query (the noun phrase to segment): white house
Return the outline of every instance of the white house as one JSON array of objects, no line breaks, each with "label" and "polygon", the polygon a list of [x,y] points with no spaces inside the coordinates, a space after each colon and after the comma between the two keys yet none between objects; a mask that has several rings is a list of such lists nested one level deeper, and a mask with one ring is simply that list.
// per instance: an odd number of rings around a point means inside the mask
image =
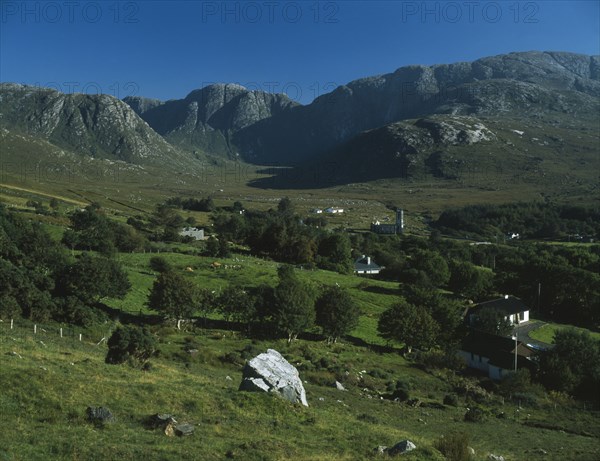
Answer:
[{"label": "white house", "polygon": [[473,323],[474,319],[477,315],[477,313],[483,309],[494,309],[504,314],[505,318],[515,325],[530,321],[529,320],[529,313],[530,309],[517,297],[509,295],[505,295],[504,297],[488,301],[478,304],[469,311],[469,317],[470,323]]},{"label": "white house", "polygon": [[368,256],[363,255],[355,261],[354,266],[354,273],[358,274],[369,275],[379,274],[382,268],[378,265]]},{"label": "white house", "polygon": [[200,229],[193,227],[188,227],[181,230],[179,234],[182,236],[192,237],[196,240],[203,240],[205,237],[204,233],[204,229]]},{"label": "white house", "polygon": [[533,370],[536,365],[531,359],[535,352],[525,344],[509,337],[504,337],[476,331],[472,331],[464,340],[458,352],[459,357],[463,359],[468,367],[479,370],[487,374],[491,379],[500,380],[517,369],[526,368]]}]

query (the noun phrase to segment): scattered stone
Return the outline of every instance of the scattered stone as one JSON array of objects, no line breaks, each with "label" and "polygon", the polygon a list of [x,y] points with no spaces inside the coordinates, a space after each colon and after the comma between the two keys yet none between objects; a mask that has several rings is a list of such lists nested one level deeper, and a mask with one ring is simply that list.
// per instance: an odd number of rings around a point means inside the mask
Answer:
[{"label": "scattered stone", "polygon": [[24,358],[18,353],[14,351],[10,351],[12,352],[7,352],[6,355],[14,356],[19,358],[20,359]]},{"label": "scattered stone", "polygon": [[468,446],[467,449],[468,452],[470,456],[475,456],[476,452],[472,447]]},{"label": "scattered stone", "polygon": [[502,456],[501,455],[489,454],[488,456],[488,460],[491,461],[505,461],[505,458]]},{"label": "scattered stone", "polygon": [[173,415],[169,414],[157,414],[152,415],[149,419],[149,426],[152,428],[166,428],[167,425],[172,424],[172,425],[177,424],[177,422]]},{"label": "scattered stone", "polygon": [[379,446],[373,450],[378,454],[376,455],[385,455],[388,448],[385,446]]},{"label": "scattered stone", "polygon": [[547,455],[548,453],[547,451],[541,448],[539,448],[535,450],[536,453],[542,455]]},{"label": "scattered stone", "polygon": [[224,378],[228,381],[232,381],[232,378],[228,375]]},{"label": "scattered stone", "polygon": [[198,349],[189,349],[188,348],[187,353],[191,355],[196,355],[199,351]]},{"label": "scattered stone", "polygon": [[165,428],[164,431],[165,435],[169,437],[171,437],[175,436],[175,424],[173,423],[168,423]]},{"label": "scattered stone", "polygon": [[341,391],[345,391],[346,390],[344,386],[338,381],[335,381],[335,385],[337,389],[337,390]]},{"label": "scattered stone", "polygon": [[414,398],[406,401],[406,404],[412,407],[420,407],[422,403],[418,398]]},{"label": "scattered stone", "polygon": [[183,423],[185,424],[180,424],[176,426],[175,425],[174,431],[177,436],[187,436],[192,435],[194,431],[194,427],[193,425],[188,423]]},{"label": "scattered stone", "polygon": [[305,406],[308,406],[305,390],[296,368],[292,365],[278,352],[272,349],[268,349],[266,353],[263,353],[250,360],[246,365],[243,372],[243,379],[238,390],[247,391],[271,392],[281,396],[292,403],[300,403]]},{"label": "scattered stone", "polygon": [[87,420],[97,425],[103,425],[107,423],[111,423],[115,421],[115,418],[112,413],[108,408],[104,407],[96,407],[88,406],[86,410]]},{"label": "scattered stone", "polygon": [[415,444],[409,440],[403,440],[398,443],[392,447],[386,450],[386,453],[391,456],[395,456],[404,454],[413,450],[417,448]]},{"label": "scattered stone", "polygon": [[318,400],[321,401],[325,401],[325,398],[321,397],[319,397]]}]

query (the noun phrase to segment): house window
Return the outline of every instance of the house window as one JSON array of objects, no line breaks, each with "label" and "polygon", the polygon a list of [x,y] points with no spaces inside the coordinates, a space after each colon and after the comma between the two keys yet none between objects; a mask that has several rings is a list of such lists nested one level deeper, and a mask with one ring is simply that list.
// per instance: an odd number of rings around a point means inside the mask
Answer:
[{"label": "house window", "polygon": [[479,356],[479,362],[482,362],[482,356]]},{"label": "house window", "polygon": [[474,361],[474,354],[475,353],[471,352],[471,361]]}]

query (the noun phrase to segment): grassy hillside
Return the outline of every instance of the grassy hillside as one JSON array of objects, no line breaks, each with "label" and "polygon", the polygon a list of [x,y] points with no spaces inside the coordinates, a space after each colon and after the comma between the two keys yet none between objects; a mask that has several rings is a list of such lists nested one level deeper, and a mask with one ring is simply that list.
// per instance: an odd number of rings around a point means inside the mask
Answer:
[{"label": "grassy hillside", "polygon": [[[482,424],[462,422],[464,413],[474,402],[461,396],[458,406],[428,406],[428,402],[440,404],[444,395],[463,385],[460,379],[429,374],[410,365],[396,353],[379,353],[347,344],[328,346],[320,342],[299,341],[289,346],[284,341],[256,342],[222,331],[197,330],[179,334],[167,327],[154,329],[161,342],[161,354],[149,372],[104,363],[106,346],[59,337],[50,327],[34,336],[29,324],[9,330],[7,324],[0,324],[0,409],[3,416],[0,423],[0,457],[9,460],[79,460],[114,459],[136,460],[225,459],[262,460],[358,460],[378,459],[371,451],[379,445],[390,445],[408,437],[420,448],[403,460],[440,460],[444,458],[431,446],[442,435],[454,431],[468,432],[478,460],[484,460],[489,452],[503,455],[507,460],[598,459],[600,428],[599,415],[588,412],[572,412],[558,401],[514,404],[491,398],[483,405],[491,414]],[[238,392],[243,360],[240,351],[260,352],[273,346],[298,367],[307,390],[310,408],[297,407],[272,396]],[[179,421],[196,424],[195,434],[186,438],[170,438],[143,425],[147,417],[158,412],[172,412]],[[401,379],[409,388],[410,395],[425,402],[420,408],[379,398],[387,386]],[[85,410],[88,405],[109,407],[118,420],[99,429],[85,421]],[[347,391],[338,391],[332,385],[336,377],[344,381]],[[182,351],[190,346],[200,350],[195,356]],[[503,419],[491,415],[503,413]]]}]

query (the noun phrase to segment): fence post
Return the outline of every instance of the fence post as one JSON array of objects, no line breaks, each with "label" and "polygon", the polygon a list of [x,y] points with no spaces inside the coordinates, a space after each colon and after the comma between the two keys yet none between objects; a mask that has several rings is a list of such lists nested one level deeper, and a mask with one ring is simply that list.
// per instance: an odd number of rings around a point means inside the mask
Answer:
[{"label": "fence post", "polygon": [[38,325],[34,324],[34,334],[37,334],[37,326]]},{"label": "fence post", "polygon": [[60,331],[60,336],[62,339],[63,335],[63,329],[61,326]]},{"label": "fence post", "polygon": [[79,341],[82,341],[82,335],[80,332],[79,337]]},{"label": "fence post", "polygon": [[10,326],[11,331],[13,328],[13,319],[11,319]]}]

